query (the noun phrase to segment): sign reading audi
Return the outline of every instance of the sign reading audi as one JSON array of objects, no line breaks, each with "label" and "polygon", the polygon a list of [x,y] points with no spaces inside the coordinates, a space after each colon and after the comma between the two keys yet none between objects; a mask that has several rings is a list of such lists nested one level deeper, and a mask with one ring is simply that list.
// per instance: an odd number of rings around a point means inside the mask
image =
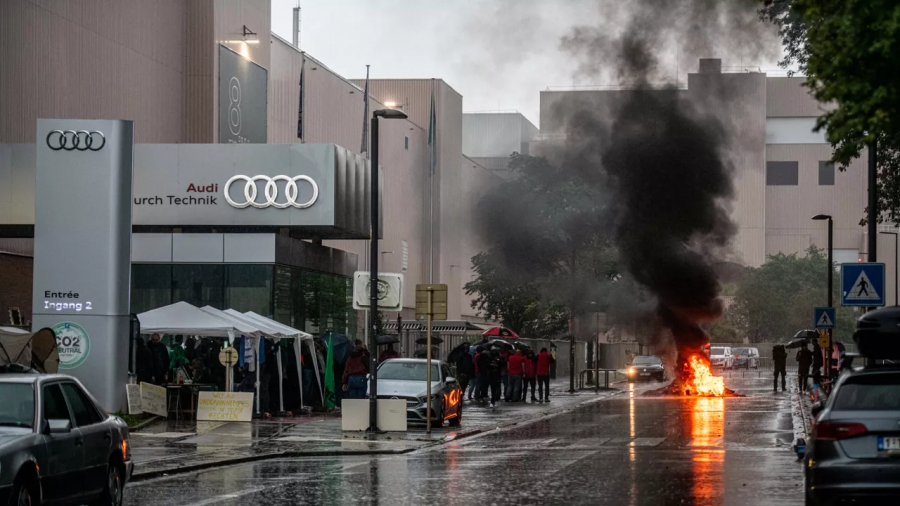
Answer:
[{"label": "sign reading audi", "polygon": [[195,144],[161,145],[139,144],[135,150],[135,175],[133,205],[135,226],[194,226],[314,227],[322,229],[323,237],[358,238],[368,236],[368,210],[365,204],[369,189],[369,173],[366,160],[340,147],[329,144],[229,144],[199,145]]}]

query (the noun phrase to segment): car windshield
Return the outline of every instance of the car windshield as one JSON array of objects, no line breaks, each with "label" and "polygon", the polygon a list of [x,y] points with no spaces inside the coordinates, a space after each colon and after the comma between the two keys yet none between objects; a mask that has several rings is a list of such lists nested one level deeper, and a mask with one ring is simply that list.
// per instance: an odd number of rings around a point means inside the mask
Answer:
[{"label": "car windshield", "polygon": [[725,348],[721,347],[715,347],[711,348],[711,355],[725,355]]},{"label": "car windshield", "polygon": [[13,427],[32,428],[34,425],[34,389],[32,384],[0,383],[0,417],[0,427]]},{"label": "car windshield", "polygon": [[734,354],[737,355],[741,355],[748,356],[750,353],[750,348],[735,348],[734,350]]},{"label": "car windshield", "polygon": [[656,365],[660,363],[660,359],[654,356],[639,356],[634,358],[633,365]]},{"label": "car windshield", "polygon": [[849,378],[839,389],[832,409],[837,410],[900,410],[900,374],[872,374]]},{"label": "car windshield", "polygon": [[[427,370],[425,362],[395,362],[385,362],[378,368],[378,378],[384,380],[422,381],[426,381]],[[438,365],[432,365],[432,381],[441,381]]]}]

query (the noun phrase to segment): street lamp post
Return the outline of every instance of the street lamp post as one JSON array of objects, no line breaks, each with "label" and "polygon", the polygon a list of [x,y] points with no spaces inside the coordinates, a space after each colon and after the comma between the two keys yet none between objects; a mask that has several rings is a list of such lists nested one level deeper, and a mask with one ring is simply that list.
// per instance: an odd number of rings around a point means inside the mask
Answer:
[{"label": "street lamp post", "polygon": [[900,233],[896,232],[880,232],[880,234],[889,235],[893,235],[895,238],[895,248],[894,252],[895,260],[895,264],[894,268],[895,272],[895,295],[894,304],[895,306],[900,305],[900,302],[898,302],[898,282],[900,282],[900,275],[898,275],[898,236],[900,236]]},{"label": "street lamp post", "polygon": [[[834,292],[833,288],[834,272],[834,261],[831,257],[831,253],[834,248],[834,220],[832,220],[830,215],[824,214],[818,214],[812,217],[815,220],[828,220],[828,307],[834,307]],[[831,349],[825,354],[828,358],[826,374],[830,374],[831,370]],[[832,332],[828,328],[828,343],[831,344]]]},{"label": "street lamp post", "polygon": [[369,426],[366,432],[373,433],[379,432],[377,425],[377,319],[378,303],[378,261],[379,257],[378,244],[380,232],[379,227],[379,118],[390,119],[407,119],[407,115],[401,111],[389,109],[375,110],[371,121],[371,171],[370,194],[371,205],[370,212],[371,216],[370,235],[370,276],[369,333],[370,367],[369,404]]}]

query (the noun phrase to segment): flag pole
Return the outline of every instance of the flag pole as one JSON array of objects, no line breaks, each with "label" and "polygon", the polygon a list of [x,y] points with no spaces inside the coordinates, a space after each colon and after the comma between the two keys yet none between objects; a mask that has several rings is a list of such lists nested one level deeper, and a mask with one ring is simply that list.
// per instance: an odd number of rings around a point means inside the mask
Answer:
[{"label": "flag pole", "polygon": [[429,221],[430,232],[429,236],[430,240],[429,279],[429,284],[434,283],[435,230],[434,229],[434,201],[435,158],[436,136],[436,116],[434,90],[434,78],[431,79],[431,109],[429,123],[430,170],[429,174],[430,180],[430,223]]}]

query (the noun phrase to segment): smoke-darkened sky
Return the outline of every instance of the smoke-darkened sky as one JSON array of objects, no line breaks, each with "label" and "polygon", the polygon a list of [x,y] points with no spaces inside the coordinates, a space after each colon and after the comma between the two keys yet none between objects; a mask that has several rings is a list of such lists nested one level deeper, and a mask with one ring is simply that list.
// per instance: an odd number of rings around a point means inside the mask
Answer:
[{"label": "smoke-darkened sky", "polygon": [[[301,0],[303,14],[301,44],[305,50],[345,77],[356,78],[364,76],[366,63],[372,65],[372,76],[378,78],[443,78],[464,96],[465,111],[519,110],[538,125],[539,91],[551,86],[596,85],[618,84],[614,77],[581,72],[573,65],[572,55],[559,45],[574,25],[617,26],[617,16],[627,16],[623,9],[630,3],[616,0],[457,0]],[[688,71],[696,71],[696,57],[685,57],[684,50],[669,47],[660,63],[659,74],[674,79],[677,74],[683,84]],[[272,30],[290,42],[292,38],[292,10],[297,0],[272,0]],[[725,58],[724,65],[752,65],[775,70],[778,55],[762,59],[743,57],[738,47],[731,55],[721,54],[698,55]],[[682,62],[676,67],[675,53]]]}]

